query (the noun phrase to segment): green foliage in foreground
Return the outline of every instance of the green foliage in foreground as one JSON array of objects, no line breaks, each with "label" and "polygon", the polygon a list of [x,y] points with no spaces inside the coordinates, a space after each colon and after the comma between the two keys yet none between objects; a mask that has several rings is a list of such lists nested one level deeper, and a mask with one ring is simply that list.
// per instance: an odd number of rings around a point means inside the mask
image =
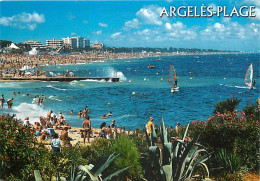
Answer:
[{"label": "green foliage in foreground", "polygon": [[130,168],[120,175],[119,180],[123,180],[128,177],[132,180],[137,180],[141,178],[142,176],[142,170],[140,160],[140,152],[138,152],[138,149],[134,141],[132,141],[129,137],[125,135],[120,135],[117,139],[109,141],[110,140],[102,139],[98,139],[94,140],[94,141],[90,147],[93,151],[91,155],[92,163],[94,163],[98,160],[99,160],[105,155],[110,154],[114,152],[121,155],[119,156],[111,166],[110,169],[104,172],[104,175],[108,175],[116,171],[117,170],[122,169],[126,167],[130,167]]},{"label": "green foliage in foreground", "polygon": [[[43,180],[51,180],[51,178],[58,176],[68,178],[72,168],[76,168],[80,165],[97,165],[99,161],[106,155],[114,153],[120,155],[109,167],[102,172],[102,177],[105,178],[119,170],[130,167],[118,176],[113,178],[113,180],[125,180],[128,178],[132,180],[139,180],[143,178],[150,180],[161,180],[161,173],[168,170],[167,166],[174,159],[166,159],[175,157],[166,153],[172,153],[176,154],[176,147],[179,147],[177,153],[179,161],[192,140],[196,141],[197,136],[200,135],[200,143],[206,147],[208,151],[214,151],[212,158],[207,162],[210,168],[223,168],[217,173],[223,173],[223,177],[233,178],[238,180],[242,177],[232,173],[238,173],[258,170],[259,156],[259,135],[260,131],[259,116],[259,105],[252,105],[244,108],[242,112],[235,112],[217,113],[209,117],[207,121],[193,121],[189,126],[189,132],[186,127],[182,127],[179,133],[171,132],[170,137],[175,136],[176,138],[171,144],[164,128],[159,129],[158,135],[152,144],[146,142],[143,133],[140,135],[119,135],[116,140],[97,139],[89,146],[83,146],[77,145],[71,148],[64,148],[61,153],[53,153],[40,144],[36,143],[33,130],[27,128],[17,122],[9,117],[0,118],[0,179],[9,180],[13,180],[17,179],[24,180],[34,180],[34,170],[39,170]],[[152,149],[148,150],[149,144],[156,147],[154,157],[150,156]],[[193,152],[192,150],[198,146],[199,150],[204,148],[194,143],[188,155]],[[186,172],[186,165],[183,170]],[[211,172],[211,175],[218,172]],[[165,155],[161,157],[157,154]],[[178,169],[183,167],[178,165]]]},{"label": "green foliage in foreground", "polygon": [[233,112],[238,105],[242,101],[234,97],[233,98],[229,98],[224,101],[222,101],[216,102],[218,103],[214,106],[216,107],[214,111],[214,113],[222,113]]},{"label": "green foliage in foreground", "polygon": [[[102,178],[102,174],[101,174],[119,155],[114,156],[114,152],[113,154],[107,156],[100,160],[95,166],[91,164],[83,166],[83,165],[78,166],[75,170],[74,166],[71,170],[71,173],[69,177],[67,179],[63,177],[59,177],[59,175],[54,179],[59,180],[80,181],[97,181],[101,180],[106,181],[110,180],[114,177],[119,175],[119,174],[128,169],[128,167],[124,168],[113,173],[105,178]],[[35,179],[37,181],[42,181],[42,178],[39,171],[37,170],[34,171]]]},{"label": "green foliage in foreground", "polygon": [[210,156],[204,148],[204,147],[196,143],[198,139],[188,140],[186,138],[187,133],[189,125],[187,127],[182,139],[175,139],[173,143],[169,142],[168,133],[164,125],[164,121],[162,119],[162,123],[159,128],[160,132],[160,138],[157,137],[154,128],[152,130],[151,136],[147,135],[147,140],[150,146],[149,147],[150,156],[152,160],[152,164],[156,167],[160,169],[161,175],[160,180],[170,181],[179,180],[191,179],[195,172],[195,171],[202,167],[202,172],[201,179],[205,179],[205,175],[209,176],[207,165],[203,162],[207,161]]}]

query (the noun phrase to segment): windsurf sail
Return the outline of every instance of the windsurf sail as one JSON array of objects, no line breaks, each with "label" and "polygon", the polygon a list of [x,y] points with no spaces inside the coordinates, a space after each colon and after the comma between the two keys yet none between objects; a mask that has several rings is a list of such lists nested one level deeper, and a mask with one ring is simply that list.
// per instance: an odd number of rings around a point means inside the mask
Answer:
[{"label": "windsurf sail", "polygon": [[168,82],[170,84],[175,88],[177,87],[177,78],[174,66],[172,65],[170,65],[169,73]]},{"label": "windsurf sail", "polygon": [[245,75],[244,83],[251,88],[253,87],[253,65],[251,64],[248,68]]}]

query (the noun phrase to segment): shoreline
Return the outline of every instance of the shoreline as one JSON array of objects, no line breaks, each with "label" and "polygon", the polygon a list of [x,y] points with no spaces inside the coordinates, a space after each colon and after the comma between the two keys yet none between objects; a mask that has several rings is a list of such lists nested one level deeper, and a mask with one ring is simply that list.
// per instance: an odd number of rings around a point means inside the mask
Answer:
[{"label": "shoreline", "polygon": [[[101,131],[101,129],[99,128],[93,128],[92,126],[92,131],[90,139],[90,143],[87,143],[87,137],[86,139],[86,143],[84,144],[83,138],[81,136],[81,130],[83,130],[83,128],[77,127],[70,127],[72,128],[68,129],[68,136],[73,140],[70,140],[71,145],[74,146],[77,144],[79,144],[81,146],[87,146],[91,144],[95,139],[99,139],[100,138],[99,135]],[[43,140],[45,141],[40,141],[40,136],[36,137],[39,143],[43,143],[44,145],[49,146],[51,145],[51,139]],[[62,129],[54,129],[55,133],[58,133],[56,134],[61,135]],[[135,132],[133,131],[125,131],[126,135],[127,134],[132,134]],[[111,128],[112,132],[115,132],[115,128]],[[123,134],[124,132],[122,129],[120,133],[121,134]],[[118,128],[116,129],[121,129],[119,128]],[[105,139],[107,139],[106,137]],[[113,139],[112,137],[111,139]]]}]

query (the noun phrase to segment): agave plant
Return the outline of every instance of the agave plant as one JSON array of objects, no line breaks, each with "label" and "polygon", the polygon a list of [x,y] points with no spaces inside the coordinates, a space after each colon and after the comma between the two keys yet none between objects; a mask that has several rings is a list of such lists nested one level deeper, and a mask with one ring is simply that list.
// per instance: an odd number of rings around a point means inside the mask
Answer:
[{"label": "agave plant", "polygon": [[212,155],[208,153],[203,146],[197,143],[199,136],[195,139],[190,142],[186,143],[185,140],[188,131],[189,123],[182,139],[176,139],[173,143],[169,142],[168,133],[165,127],[163,119],[162,118],[162,122],[158,130],[160,131],[160,137],[161,143],[158,143],[158,139],[156,135],[154,127],[153,126],[150,138],[146,133],[149,147],[149,152],[154,164],[159,165],[160,171],[162,176],[164,180],[169,181],[176,181],[188,179],[191,179],[195,172],[199,169],[203,171],[202,177],[204,178],[209,176],[209,172],[207,166],[204,162]]},{"label": "agave plant", "polygon": [[[71,169],[71,173],[69,177],[70,178],[57,177],[57,180],[61,180],[78,181],[106,181],[111,180],[112,177],[117,176],[122,172],[128,169],[129,167],[124,168],[110,175],[105,178],[102,178],[102,174],[101,173],[116,159],[119,155],[114,156],[114,153],[112,153],[112,154],[105,157],[98,162],[95,166],[91,164],[83,166],[84,165],[80,165],[76,169],[74,165]],[[37,181],[41,181],[42,179],[40,175],[40,173],[37,169],[37,171],[34,171],[35,175],[35,180]]]}]

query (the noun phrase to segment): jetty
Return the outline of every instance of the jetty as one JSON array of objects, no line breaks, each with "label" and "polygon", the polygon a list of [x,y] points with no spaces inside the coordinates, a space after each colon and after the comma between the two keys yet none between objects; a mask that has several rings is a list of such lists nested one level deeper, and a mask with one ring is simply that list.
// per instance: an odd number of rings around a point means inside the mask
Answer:
[{"label": "jetty", "polygon": [[107,82],[119,82],[119,78],[111,77],[38,77],[34,76],[36,77],[0,77],[0,81],[2,82],[9,81],[53,81],[66,82],[70,82],[76,80],[88,80],[101,81],[103,80]]}]

